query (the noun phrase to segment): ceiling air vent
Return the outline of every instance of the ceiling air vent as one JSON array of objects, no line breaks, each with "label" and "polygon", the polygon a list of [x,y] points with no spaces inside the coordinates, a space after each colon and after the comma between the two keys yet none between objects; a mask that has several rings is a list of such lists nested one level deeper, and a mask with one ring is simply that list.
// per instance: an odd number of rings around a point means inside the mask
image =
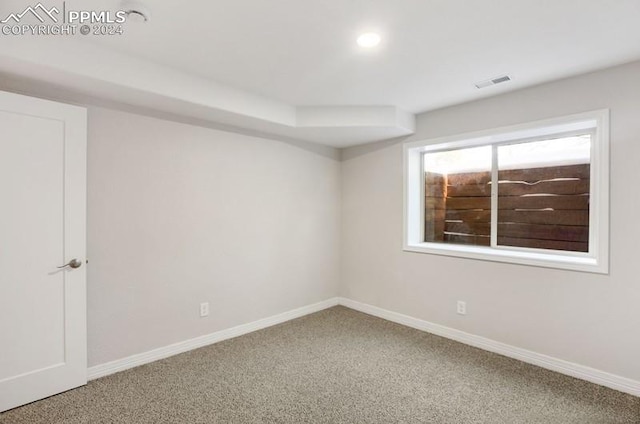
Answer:
[{"label": "ceiling air vent", "polygon": [[510,81],[512,79],[507,75],[504,75],[476,83],[475,85],[478,89],[483,88],[494,85]]}]

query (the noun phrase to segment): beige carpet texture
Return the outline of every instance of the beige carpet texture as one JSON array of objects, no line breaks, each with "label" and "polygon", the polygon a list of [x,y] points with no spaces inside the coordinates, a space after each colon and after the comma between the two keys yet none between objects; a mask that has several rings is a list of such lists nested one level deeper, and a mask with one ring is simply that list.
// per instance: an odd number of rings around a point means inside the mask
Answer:
[{"label": "beige carpet texture", "polygon": [[640,398],[625,394],[396,324],[342,307],[335,307],[299,319],[96,380],[83,387],[0,414],[1,424],[38,423],[58,424],[96,423],[351,423],[418,423],[447,424],[475,423],[534,424],[566,423],[589,424],[640,423]]}]

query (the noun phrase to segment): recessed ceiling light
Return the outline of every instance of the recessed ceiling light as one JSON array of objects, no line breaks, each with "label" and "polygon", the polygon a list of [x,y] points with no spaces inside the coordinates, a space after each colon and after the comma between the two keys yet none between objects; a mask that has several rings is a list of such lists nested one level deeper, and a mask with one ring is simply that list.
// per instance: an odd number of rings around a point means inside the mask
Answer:
[{"label": "recessed ceiling light", "polygon": [[359,36],[357,42],[361,47],[370,48],[377,46],[380,43],[381,39],[380,35],[376,33],[371,32],[369,33],[364,33]]}]

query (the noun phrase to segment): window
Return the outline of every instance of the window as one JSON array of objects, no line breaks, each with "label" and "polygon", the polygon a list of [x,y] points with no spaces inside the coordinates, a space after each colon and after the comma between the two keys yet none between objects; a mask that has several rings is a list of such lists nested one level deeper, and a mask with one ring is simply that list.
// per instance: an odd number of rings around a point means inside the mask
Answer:
[{"label": "window", "polygon": [[420,252],[602,273],[608,273],[608,111],[604,110],[485,132],[405,144],[405,250]]}]

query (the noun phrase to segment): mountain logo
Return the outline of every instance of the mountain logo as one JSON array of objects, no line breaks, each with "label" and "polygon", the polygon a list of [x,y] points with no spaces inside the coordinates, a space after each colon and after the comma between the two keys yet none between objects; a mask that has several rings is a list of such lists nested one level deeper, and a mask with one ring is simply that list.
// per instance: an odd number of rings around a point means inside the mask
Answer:
[{"label": "mountain logo", "polygon": [[12,13],[3,20],[0,23],[5,24],[12,20],[16,22],[14,23],[19,23],[22,18],[29,14],[34,16],[42,23],[44,23],[47,17],[55,23],[59,22],[55,15],[60,13],[58,9],[55,6],[48,10],[42,3],[39,3],[35,6],[29,6],[22,12],[18,14]]}]

